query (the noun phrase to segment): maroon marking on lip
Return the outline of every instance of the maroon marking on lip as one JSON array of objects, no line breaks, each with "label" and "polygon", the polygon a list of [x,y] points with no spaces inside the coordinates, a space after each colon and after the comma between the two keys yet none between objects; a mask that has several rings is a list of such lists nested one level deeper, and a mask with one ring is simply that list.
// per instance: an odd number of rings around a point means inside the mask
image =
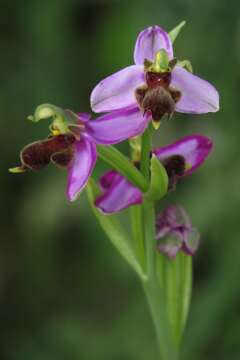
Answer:
[{"label": "maroon marking on lip", "polygon": [[160,86],[166,88],[168,88],[170,84],[171,80],[171,72],[157,73],[148,71],[146,74],[146,82],[149,88],[154,88]]},{"label": "maroon marking on lip", "polygon": [[61,152],[55,153],[51,156],[51,162],[58,167],[63,169],[67,168],[73,158],[74,154],[72,147]]},{"label": "maroon marking on lip", "polygon": [[163,160],[161,160],[164,167],[168,175],[169,181],[168,190],[174,190],[176,186],[177,181],[182,175],[183,177],[186,167],[186,162],[184,157],[180,155],[173,155]]},{"label": "maroon marking on lip", "polygon": [[51,158],[54,154],[63,152],[71,148],[75,141],[76,140],[74,136],[70,134],[54,136],[44,140],[37,141],[28,145],[22,150],[20,155],[21,159],[22,165],[32,170],[39,170],[48,165],[51,160]]},{"label": "maroon marking on lip", "polygon": [[151,111],[152,117],[154,121],[160,121],[164,114],[169,114],[169,115],[175,111],[175,103],[170,93],[165,88],[161,87],[158,87],[154,88],[150,88],[146,93],[141,105],[145,112],[147,111]]}]

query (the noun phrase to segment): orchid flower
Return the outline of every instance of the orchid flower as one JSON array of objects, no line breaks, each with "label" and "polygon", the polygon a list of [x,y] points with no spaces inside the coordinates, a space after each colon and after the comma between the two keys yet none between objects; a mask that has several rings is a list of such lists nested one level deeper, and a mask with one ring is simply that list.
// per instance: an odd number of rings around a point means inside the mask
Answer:
[{"label": "orchid flower", "polygon": [[[134,51],[134,60],[135,64],[127,67],[102,80],[93,90],[91,96],[91,104],[92,108],[96,113],[103,112],[107,112],[124,108],[137,108],[143,113],[150,113],[156,128],[159,126],[159,122],[164,114],[170,115],[174,112],[200,114],[219,111],[219,96],[217,91],[211,84],[188,71],[184,67],[190,68],[188,61],[178,61],[174,58],[172,42],[167,32],[158,26],[151,26],[141,32],[137,38]],[[128,120],[126,117],[126,124]]]},{"label": "orchid flower", "polygon": [[193,227],[190,219],[186,212],[182,207],[176,205],[172,205],[167,208],[159,215],[156,220],[156,239],[158,240],[157,249],[161,252],[166,255],[171,259],[174,259],[179,251],[182,251],[191,256],[195,253],[198,247],[199,243],[200,236],[197,230]]},{"label": "orchid flower", "polygon": [[[153,152],[161,162],[165,168],[169,179],[169,190],[174,188],[178,179],[192,174],[205,160],[209,154],[213,146],[212,141],[207,137],[200,135],[192,135],[183,138],[170,145],[156,149]],[[102,190],[102,195],[97,198],[95,204],[103,213],[110,214],[120,211],[132,205],[141,204],[143,201],[143,193],[122,176],[114,170],[110,170],[103,175],[100,179],[100,186]]]},{"label": "orchid flower", "polygon": [[[219,111],[219,94],[211,84],[193,74],[191,65],[188,60],[179,61],[173,54],[173,42],[186,22],[182,22],[169,33],[158,26],[152,26],[142,31],[137,38],[134,51],[134,65],[129,66],[104,79],[92,90],[90,102],[93,111],[106,114],[92,120],[88,113],[76,113],[48,104],[39,105],[29,120],[36,122],[51,118],[50,133],[45,139],[36,141],[24,147],[20,153],[20,166],[8,170],[14,173],[39,170],[51,164],[67,171],[67,198],[73,202],[88,183],[87,194],[91,206],[99,224],[115,247],[140,278],[145,293],[156,330],[162,360],[178,359],[181,340],[188,312],[192,282],[192,261],[191,257],[197,250],[199,243],[199,233],[192,225],[190,218],[182,207],[173,205],[164,210],[159,216],[155,217],[155,203],[175,188],[180,179],[193,173],[205,161],[213,147],[212,140],[202,135],[186,136],[168,146],[152,149],[152,125],[157,130],[163,117],[171,117],[174,112],[200,114]],[[98,185],[91,176],[98,156],[111,167],[101,178]],[[131,209],[130,214],[131,232],[119,216],[105,216],[138,204]],[[131,150],[130,159],[112,145],[129,139]],[[162,253],[175,261],[168,261],[160,253]]]},{"label": "orchid flower", "polygon": [[[51,105],[40,105],[36,110],[35,115],[29,118],[35,122],[37,122],[42,119],[53,117],[53,124],[50,126],[51,134],[47,139],[37,141],[26,146],[22,150],[20,154],[21,166],[9,170],[12,172],[24,172],[30,170],[39,170],[51,163],[60,168],[67,169],[68,173],[67,186],[67,198],[71,201],[75,200],[86,185],[95,165],[97,158],[96,144],[101,144],[108,145],[117,143],[143,132],[147,124],[147,118],[139,118],[137,109],[123,110],[114,112],[100,117],[94,121],[90,121],[90,115],[86,113],[75,114],[67,110],[65,111]],[[129,121],[125,122],[126,116]]]}]

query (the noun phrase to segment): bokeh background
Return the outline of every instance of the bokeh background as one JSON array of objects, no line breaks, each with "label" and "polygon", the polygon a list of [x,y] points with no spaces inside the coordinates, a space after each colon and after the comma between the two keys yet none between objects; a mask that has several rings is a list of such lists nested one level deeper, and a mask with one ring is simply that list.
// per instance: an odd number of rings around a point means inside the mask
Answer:
[{"label": "bokeh background", "polygon": [[[0,360],[80,360],[155,360],[158,356],[154,332],[141,287],[128,265],[120,258],[100,228],[92,214],[84,194],[72,205],[65,198],[66,173],[50,167],[38,173],[14,176],[6,172],[8,168],[18,164],[18,152],[25,144],[46,136],[48,124],[44,122],[34,125],[25,120],[38,104],[47,102],[78,111],[89,111],[89,94],[94,85],[107,75],[132,63],[133,47],[137,33],[149,25],[159,24],[169,31],[184,18],[188,23],[176,42],[176,54],[181,59],[191,59],[195,72],[215,84],[221,95],[221,109],[219,113],[203,116],[176,115],[172,120],[163,124],[155,139],[156,144],[163,145],[184,135],[198,132],[212,137],[215,143],[215,150],[204,166],[192,176],[179,184],[177,191],[166,198],[165,203],[178,202],[185,206],[202,235],[201,247],[194,260],[194,288],[192,305],[186,330],[183,359],[229,359],[240,359],[240,218],[239,116],[240,104],[240,2],[231,0],[183,0],[162,1],[124,0],[119,1],[67,0],[26,0],[22,2],[1,1],[0,27],[1,71],[0,93],[1,141],[1,230],[0,255]],[[99,162],[95,177],[103,171],[105,165]]]}]

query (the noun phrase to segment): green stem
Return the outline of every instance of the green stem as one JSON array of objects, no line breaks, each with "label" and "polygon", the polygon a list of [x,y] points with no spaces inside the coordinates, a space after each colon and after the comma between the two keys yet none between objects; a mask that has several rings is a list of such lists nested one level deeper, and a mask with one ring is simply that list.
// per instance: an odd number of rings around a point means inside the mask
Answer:
[{"label": "green stem", "polygon": [[132,206],[130,210],[131,212],[131,219],[132,233],[134,244],[133,244],[135,252],[136,255],[144,271],[145,271],[145,257],[144,236],[143,223],[142,210],[142,206],[140,205],[135,205],[137,206]]},{"label": "green stem", "polygon": [[[144,199],[143,208],[144,227],[145,245],[146,249],[147,269],[147,274],[149,278],[153,277],[155,273],[155,214],[154,203],[150,200]],[[147,128],[142,137],[141,160],[141,166],[140,166],[142,174],[149,180],[150,176],[150,159],[151,143],[151,139],[150,128]]]},{"label": "green stem", "polygon": [[164,295],[164,290],[158,287],[148,280],[143,285],[146,297],[149,305],[150,311],[155,328],[160,354],[160,360],[178,360],[178,352],[174,343],[173,342],[167,314],[166,309],[166,305]]},{"label": "green stem", "polygon": [[151,137],[150,132],[151,132],[150,128],[147,128],[142,136],[141,151],[141,164],[140,166],[141,172],[146,179],[149,180],[150,174],[149,172],[150,168],[150,160],[151,142]]},{"label": "green stem", "polygon": [[[132,232],[134,243],[135,252],[144,270],[145,270],[145,255],[144,234],[143,211],[142,205],[131,206],[131,220]],[[148,154],[150,149],[150,140],[149,131],[147,128],[141,139],[141,174],[149,181],[149,171],[146,170],[149,169],[149,157],[145,155]],[[132,162],[136,156],[135,148],[133,148],[132,155]]]},{"label": "green stem", "polygon": [[163,255],[157,253],[157,274],[160,286],[164,289],[166,298],[167,310],[172,331],[176,345],[180,347],[183,332],[187,317],[188,314],[191,296],[192,282],[192,257],[180,252],[174,260],[170,260]]},{"label": "green stem", "polygon": [[155,214],[154,203],[151,201],[145,200],[143,206],[144,221],[145,233],[146,250],[147,268],[147,275],[149,279],[155,279],[156,275],[156,255],[155,257],[156,252],[155,231]]},{"label": "green stem", "polygon": [[180,344],[186,320],[188,313],[190,300],[191,296],[192,274],[192,258],[183,253],[179,253],[174,261],[166,260],[166,281],[168,304],[168,311],[171,324],[173,330],[176,343]]},{"label": "green stem", "polygon": [[143,283],[145,292],[150,308],[150,310],[155,327],[160,351],[161,357],[162,360],[177,360],[178,356],[176,346],[173,340],[167,310],[165,291],[159,284],[156,272],[156,254],[155,231],[155,221],[154,206],[153,202],[145,200],[143,207],[144,211],[145,238],[147,267],[147,280]]},{"label": "green stem", "polygon": [[[156,252],[155,229],[155,210],[153,201],[145,198],[142,206],[144,226],[143,225],[145,243],[147,280],[143,282],[143,286],[149,306],[156,332],[161,356],[161,360],[177,360],[178,357],[177,350],[172,337],[167,311],[165,292],[163,288],[159,286],[156,270]],[[150,174],[150,162],[151,140],[151,130],[148,128],[142,136],[141,163],[141,171],[144,176],[149,182]]]},{"label": "green stem", "polygon": [[132,183],[145,193],[148,189],[149,185],[147,180],[146,179],[139,171],[129,160],[126,156],[125,156],[113,146],[98,146],[97,148],[99,156],[112,167],[125,177]]}]

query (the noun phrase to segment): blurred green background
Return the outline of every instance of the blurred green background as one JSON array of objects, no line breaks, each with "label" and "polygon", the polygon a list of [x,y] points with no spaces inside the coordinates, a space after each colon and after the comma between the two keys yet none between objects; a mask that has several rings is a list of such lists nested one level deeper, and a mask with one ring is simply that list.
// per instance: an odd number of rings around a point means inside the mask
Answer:
[{"label": "blurred green background", "polygon": [[[184,135],[198,132],[212,137],[215,143],[215,150],[204,166],[191,177],[180,183],[176,192],[167,196],[165,203],[178,202],[187,208],[202,236],[201,247],[194,260],[195,280],[192,306],[186,331],[183,359],[240,359],[240,243],[239,239],[240,169],[239,165],[240,55],[240,5],[239,1],[217,0],[128,1],[27,0],[20,2],[1,1],[0,28],[1,68],[0,102],[1,130],[1,231],[0,254],[0,360],[80,360],[153,360],[158,358],[154,331],[141,288],[134,274],[119,256],[103,233],[92,214],[84,194],[72,205],[65,198],[66,173],[50,167],[40,172],[14,176],[6,172],[8,168],[18,164],[18,152],[25,144],[46,136],[48,124],[44,122],[34,125],[25,120],[38,104],[48,102],[77,111],[89,111],[89,94],[94,85],[107,75],[132,63],[133,48],[137,33],[149,25],[158,24],[169,31],[184,18],[188,23],[176,42],[176,54],[181,59],[191,59],[196,73],[212,82],[219,90],[221,97],[221,109],[219,113],[205,116],[176,115],[171,121],[163,124],[155,139],[156,144],[166,144]],[[99,161],[96,176],[103,171],[104,165]]]}]

